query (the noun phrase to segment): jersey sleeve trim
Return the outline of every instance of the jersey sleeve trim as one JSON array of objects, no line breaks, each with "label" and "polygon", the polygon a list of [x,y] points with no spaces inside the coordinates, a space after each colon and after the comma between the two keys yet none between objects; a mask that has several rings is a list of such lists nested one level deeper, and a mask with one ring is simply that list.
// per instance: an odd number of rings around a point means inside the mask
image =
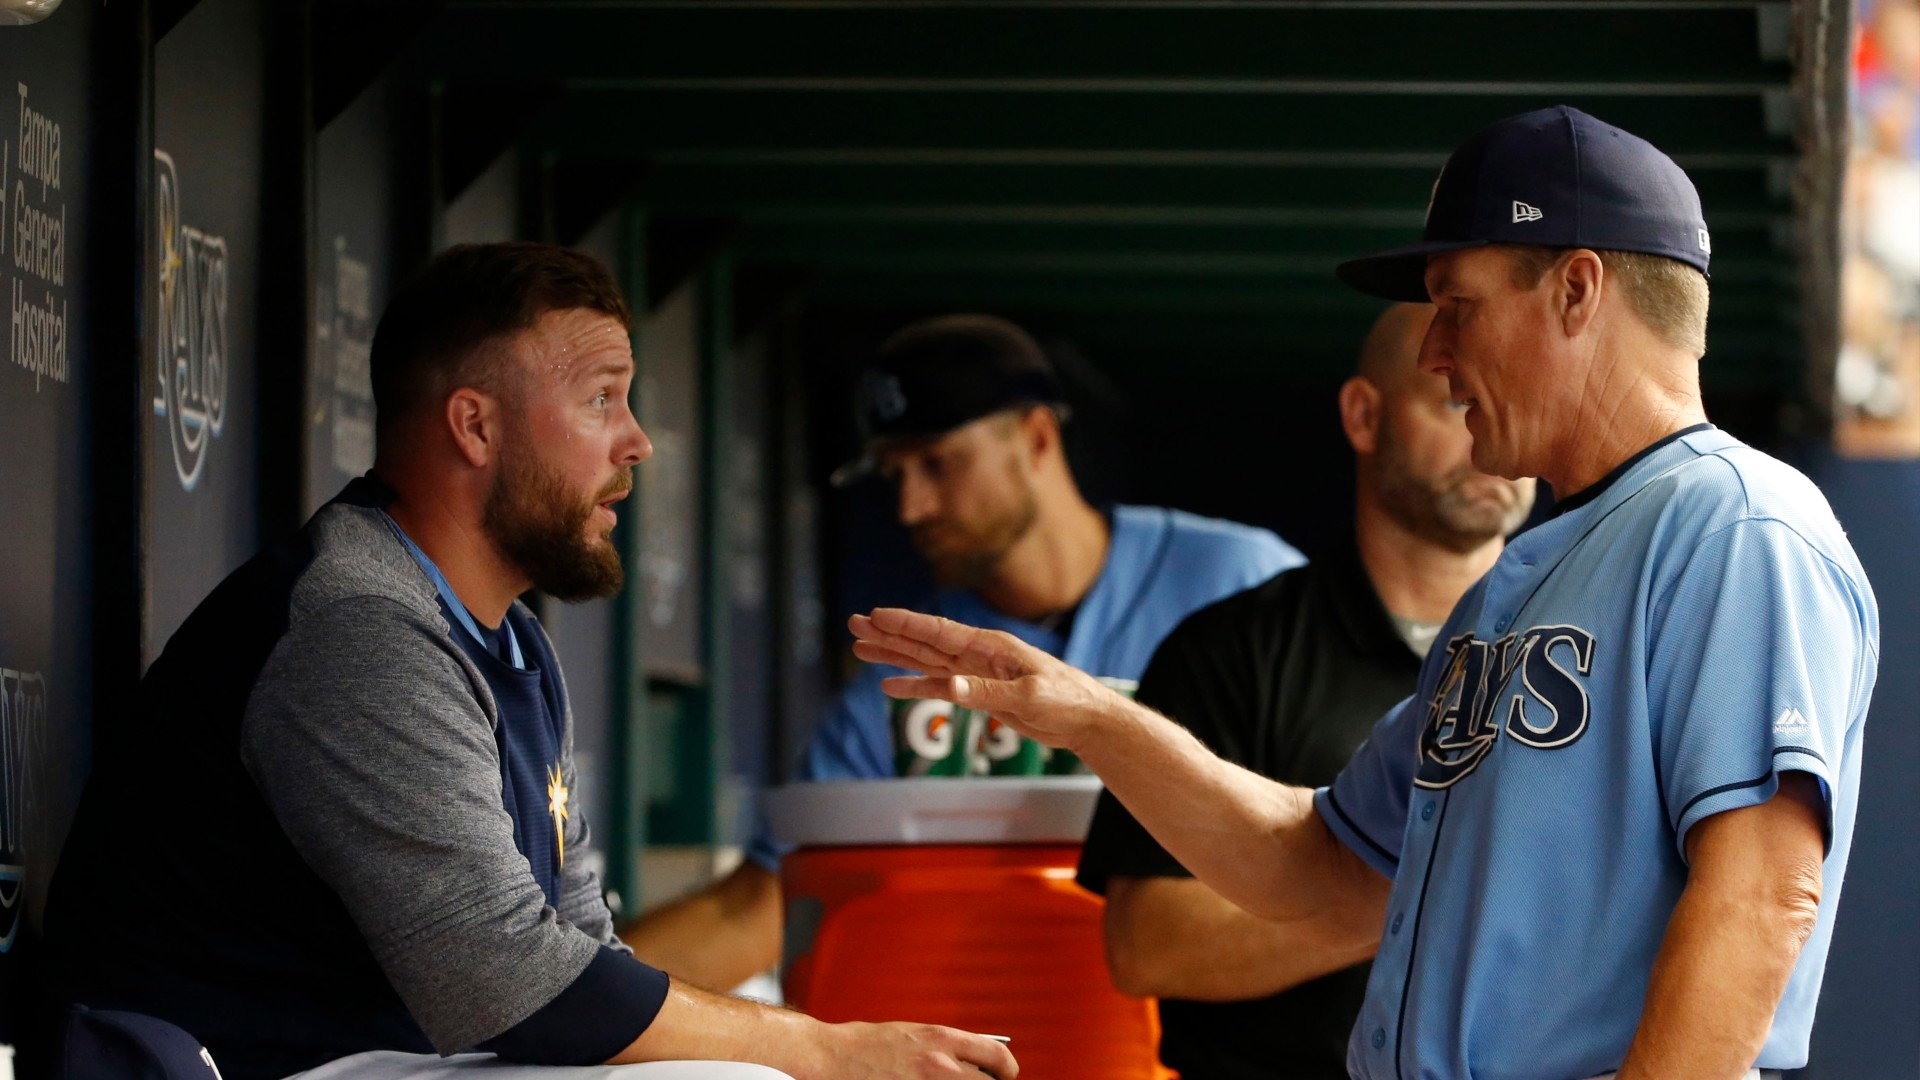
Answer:
[{"label": "jersey sleeve trim", "polygon": [[1347,813],[1340,805],[1330,786],[1316,790],[1314,797],[1316,808],[1321,811],[1320,816],[1336,837],[1380,873],[1389,878],[1396,877],[1399,860],[1393,852],[1369,836]]},{"label": "jersey sleeve trim", "polygon": [[1753,779],[1724,784],[1704,791],[1693,797],[1682,809],[1680,817],[1684,821],[1695,806],[1706,800],[1725,793],[1756,787],[1766,783],[1776,775],[1772,769],[1766,773]]},{"label": "jersey sleeve trim", "polygon": [[1785,772],[1805,772],[1821,780],[1822,802],[1823,856],[1832,850],[1832,785],[1827,764],[1822,756],[1809,748],[1783,745],[1773,751],[1773,768],[1757,778],[1720,785],[1697,794],[1683,806],[1675,826],[1675,840],[1681,860],[1686,861],[1686,838],[1691,829],[1701,821],[1717,814],[1761,804],[1771,799],[1778,790],[1778,777]]}]

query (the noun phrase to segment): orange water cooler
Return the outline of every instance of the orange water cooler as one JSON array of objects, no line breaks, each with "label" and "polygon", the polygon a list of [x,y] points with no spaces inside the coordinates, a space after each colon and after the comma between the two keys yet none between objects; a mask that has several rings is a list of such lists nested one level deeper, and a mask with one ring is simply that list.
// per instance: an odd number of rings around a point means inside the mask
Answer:
[{"label": "orange water cooler", "polygon": [[1158,1021],[1153,1002],[1124,996],[1113,989],[1105,966],[1100,924],[1103,901],[1072,882],[1081,842],[1100,788],[1096,777],[917,779],[797,784],[773,793],[767,810],[777,836],[800,846],[781,863],[786,916],[783,986],[788,1003],[824,1020],[914,1020],[1009,1036],[1025,1080],[1162,1080],[1172,1075],[1157,1064]]}]

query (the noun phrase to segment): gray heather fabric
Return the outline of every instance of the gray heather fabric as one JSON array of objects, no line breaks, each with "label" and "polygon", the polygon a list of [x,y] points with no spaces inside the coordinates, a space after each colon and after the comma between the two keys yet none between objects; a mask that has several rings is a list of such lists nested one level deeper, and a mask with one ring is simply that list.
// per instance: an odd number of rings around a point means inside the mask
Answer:
[{"label": "gray heather fabric", "polygon": [[[612,920],[585,858],[569,858],[559,883],[560,911],[549,906],[514,838],[512,822],[503,805],[501,767],[494,735],[498,711],[484,678],[451,637],[431,584],[378,511],[335,504],[313,521],[314,560],[293,591],[287,632],[273,651],[252,692],[242,729],[242,760],[297,851],[343,901],[382,969],[436,1049],[449,1054],[495,1037],[548,1003],[579,976],[603,944],[627,951],[612,936]],[[584,853],[590,841],[584,815],[575,812],[567,825],[566,849]],[[573,785],[572,715],[567,716],[563,749],[565,781]]]}]

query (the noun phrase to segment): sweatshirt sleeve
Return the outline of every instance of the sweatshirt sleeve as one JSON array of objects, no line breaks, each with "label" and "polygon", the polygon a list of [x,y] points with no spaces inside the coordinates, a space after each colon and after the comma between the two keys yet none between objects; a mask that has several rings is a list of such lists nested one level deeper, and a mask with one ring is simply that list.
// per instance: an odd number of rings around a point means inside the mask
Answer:
[{"label": "sweatshirt sleeve", "polygon": [[[296,850],[343,902],[383,971],[436,1049],[448,1054],[522,1030],[506,1042],[516,1059],[555,1064],[597,1064],[624,1048],[649,1025],[666,995],[666,976],[614,952],[551,908],[514,841],[512,823],[502,803],[500,765],[484,690],[455,653],[438,620],[381,597],[344,599],[300,616],[275,648],[255,685],[242,726],[241,752],[245,766]],[[565,995],[567,1029],[542,1021]]]}]

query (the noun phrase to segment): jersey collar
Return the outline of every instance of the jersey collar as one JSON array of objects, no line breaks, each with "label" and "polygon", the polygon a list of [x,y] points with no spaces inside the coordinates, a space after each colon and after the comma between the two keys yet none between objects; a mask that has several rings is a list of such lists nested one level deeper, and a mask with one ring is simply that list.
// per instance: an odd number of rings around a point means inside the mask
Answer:
[{"label": "jersey collar", "polygon": [[443,604],[481,647],[492,654],[499,655],[499,637],[504,636],[507,655],[501,658],[518,670],[526,670],[526,664],[520,644],[509,620],[502,619],[501,629],[493,635],[485,634],[467,607],[459,598],[435,563],[406,533],[392,517],[383,510],[381,516],[392,530],[434,585]]},{"label": "jersey collar", "polygon": [[1508,625],[1518,620],[1531,599],[1562,561],[1613,513],[1664,476],[1701,456],[1738,441],[1705,423],[1672,434],[1634,456],[1582,494],[1590,497],[1569,499],[1548,520],[1512,538],[1488,575],[1475,587],[1482,589],[1483,611],[1486,598],[1503,596],[1499,606],[1505,609],[1490,628],[1483,626],[1475,633],[1488,640],[1506,632]]},{"label": "jersey collar", "polygon": [[1646,458],[1674,442],[1686,436],[1712,430],[1714,426],[1706,421],[1674,432],[1658,440],[1639,451],[1617,466],[1597,482],[1557,503],[1554,510],[1554,516],[1559,517],[1594,501],[1636,465]]}]

